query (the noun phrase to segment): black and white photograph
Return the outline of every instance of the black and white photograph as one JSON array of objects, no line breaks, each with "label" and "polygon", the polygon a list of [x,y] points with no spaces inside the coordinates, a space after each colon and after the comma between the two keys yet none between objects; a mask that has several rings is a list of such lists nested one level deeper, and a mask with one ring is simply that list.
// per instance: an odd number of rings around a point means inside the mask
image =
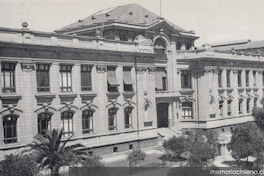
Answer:
[{"label": "black and white photograph", "polygon": [[264,175],[264,0],[44,0],[0,0],[0,176],[179,176]]}]

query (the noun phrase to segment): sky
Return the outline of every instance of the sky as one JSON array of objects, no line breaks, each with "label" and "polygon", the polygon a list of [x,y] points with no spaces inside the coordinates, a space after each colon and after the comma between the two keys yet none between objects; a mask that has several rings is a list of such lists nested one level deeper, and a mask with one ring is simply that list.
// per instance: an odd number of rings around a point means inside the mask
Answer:
[{"label": "sky", "polygon": [[161,14],[165,19],[186,30],[194,30],[196,35],[200,37],[195,43],[196,47],[206,43],[215,43],[239,40],[250,39],[253,41],[260,40],[264,40],[264,0],[0,0],[0,27],[14,28],[19,29],[23,27],[21,25],[23,21],[28,22],[30,30],[38,31],[53,32],[53,31],[91,15],[101,10],[112,7],[132,3],[136,3],[159,15],[161,6]]}]

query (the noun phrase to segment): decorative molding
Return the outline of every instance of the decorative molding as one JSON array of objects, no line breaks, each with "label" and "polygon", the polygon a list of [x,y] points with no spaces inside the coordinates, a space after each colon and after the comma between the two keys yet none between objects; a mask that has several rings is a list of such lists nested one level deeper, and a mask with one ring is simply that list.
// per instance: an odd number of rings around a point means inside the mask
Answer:
[{"label": "decorative molding", "polygon": [[57,111],[55,108],[51,107],[48,107],[50,106],[46,103],[44,103],[41,108],[38,109],[34,112],[37,114],[44,113],[42,112],[48,113],[52,115]]},{"label": "decorative molding", "polygon": [[40,94],[38,95],[39,94],[35,95],[35,97],[37,100],[37,105],[43,105],[45,103],[49,105],[50,103],[51,105],[51,103],[56,96],[53,94]]},{"label": "decorative molding", "polygon": [[57,111],[63,112],[66,111],[70,111],[74,113],[79,109],[75,106],[73,106],[71,102],[66,102],[65,105],[66,106],[64,106]]},{"label": "decorative molding", "polygon": [[120,93],[118,92],[110,92],[106,93],[106,94],[108,98],[108,101],[111,102],[114,100],[116,101],[116,100],[120,95]]},{"label": "decorative molding", "polygon": [[70,103],[72,104],[74,100],[77,96],[77,94],[71,93],[69,94],[59,94],[59,97],[61,101],[61,104],[65,104]]},{"label": "decorative molding", "polygon": [[155,74],[156,68],[154,67],[149,67],[148,70],[149,70],[149,74]]},{"label": "decorative molding", "polygon": [[105,107],[109,109],[112,108],[114,108],[119,109],[121,106],[121,104],[116,102],[118,101],[116,100],[111,100],[110,103]]},{"label": "decorative molding", "polygon": [[125,100],[132,99],[132,98],[135,94],[135,92],[131,92],[133,91],[129,92],[123,92],[123,95]]},{"label": "decorative molding", "polygon": [[22,97],[19,95],[15,94],[11,95],[10,94],[8,95],[4,95],[4,94],[0,96],[0,98],[2,101],[2,107],[8,107],[9,105],[16,106],[17,106],[18,102]]},{"label": "decorative molding", "polygon": [[107,70],[107,66],[105,65],[97,65],[96,68],[97,68],[97,72],[100,73],[105,73]]},{"label": "decorative molding", "polygon": [[24,112],[20,110],[13,107],[15,106],[11,105],[8,105],[6,109],[0,112],[0,115],[3,117],[7,115],[13,114],[14,115],[15,115],[19,117],[19,116]]},{"label": "decorative molding", "polygon": [[90,110],[94,111],[99,108],[95,105],[94,105],[92,101],[87,101],[84,106],[83,106],[79,109],[83,111],[86,110]]},{"label": "decorative molding", "polygon": [[127,102],[122,105],[125,109],[125,107],[130,107],[134,108],[136,105],[136,103],[132,102],[132,100],[131,99],[127,99],[126,101]]},{"label": "decorative molding", "polygon": [[89,92],[91,93],[81,93],[80,96],[82,100],[82,103],[86,103],[88,101],[93,102],[94,99],[97,95],[97,93]]},{"label": "decorative molding", "polygon": [[137,68],[136,66],[136,73],[139,74],[143,74],[144,70],[145,72],[147,68],[146,67],[142,67],[138,66]]},{"label": "decorative molding", "polygon": [[31,63],[21,63],[21,67],[22,71],[24,71],[31,72],[35,70],[35,64]]}]

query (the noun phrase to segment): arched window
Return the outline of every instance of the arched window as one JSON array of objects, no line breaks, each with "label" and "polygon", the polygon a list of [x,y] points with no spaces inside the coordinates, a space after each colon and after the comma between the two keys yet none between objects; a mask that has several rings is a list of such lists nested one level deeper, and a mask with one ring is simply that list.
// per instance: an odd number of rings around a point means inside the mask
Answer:
[{"label": "arched window", "polygon": [[222,117],[223,117],[223,105],[224,101],[220,100],[219,103],[219,116]]},{"label": "arched window", "polygon": [[38,134],[45,135],[47,130],[51,130],[51,115],[48,113],[42,113],[38,115]]},{"label": "arched window", "polygon": [[6,115],[8,116],[4,116],[3,119],[4,136],[4,143],[12,143],[17,142],[17,119],[18,117],[14,115]]},{"label": "arched window", "polygon": [[157,39],[154,44],[154,52],[158,54],[165,54],[166,48],[166,46],[163,40],[159,39]]},{"label": "arched window", "polygon": [[116,130],[117,128],[117,124],[116,126],[117,123],[117,119],[116,121],[117,116],[116,118],[117,114],[116,116],[117,110],[116,108],[111,108],[109,109],[108,110],[108,114],[109,126],[109,130]]},{"label": "arched window", "polygon": [[124,110],[124,116],[125,128],[131,128],[132,126],[132,109],[133,111],[132,107],[126,107]]},{"label": "arched window", "polygon": [[82,112],[82,122],[83,134],[90,133],[93,131],[93,115],[94,111],[90,110],[86,110]]},{"label": "arched window", "polygon": [[249,97],[247,100],[247,105],[246,106],[247,110],[246,108],[248,114],[249,113],[250,113],[251,108],[250,104],[251,100]]},{"label": "arched window", "polygon": [[61,113],[61,123],[63,131],[63,136],[69,136],[73,134],[73,112],[69,111],[65,111]]}]

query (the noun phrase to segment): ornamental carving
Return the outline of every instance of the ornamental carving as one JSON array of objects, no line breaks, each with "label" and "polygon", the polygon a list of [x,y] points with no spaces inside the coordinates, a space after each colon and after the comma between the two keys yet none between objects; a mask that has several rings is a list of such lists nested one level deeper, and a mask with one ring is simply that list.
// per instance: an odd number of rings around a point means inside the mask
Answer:
[{"label": "ornamental carving", "polygon": [[155,74],[156,68],[154,67],[149,67],[148,69],[150,74]]},{"label": "ornamental carving", "polygon": [[35,70],[35,65],[31,63],[21,63],[21,69],[24,71],[31,72]]},{"label": "ornamental carving", "polygon": [[96,68],[97,68],[97,72],[100,73],[105,73],[107,71],[107,67],[103,65],[97,65]]},{"label": "ornamental carving", "polygon": [[143,74],[144,70],[145,72],[147,68],[145,67],[136,67],[136,72],[139,74]]}]

